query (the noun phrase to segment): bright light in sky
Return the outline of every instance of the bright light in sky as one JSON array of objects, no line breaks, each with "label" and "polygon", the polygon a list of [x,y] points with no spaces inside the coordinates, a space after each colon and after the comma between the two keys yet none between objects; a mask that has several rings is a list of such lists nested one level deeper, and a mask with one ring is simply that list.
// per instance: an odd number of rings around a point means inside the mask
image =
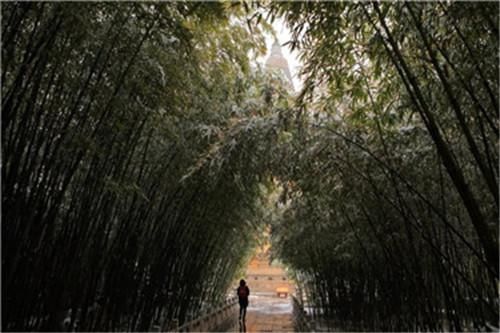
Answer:
[{"label": "bright light in sky", "polygon": [[[287,61],[289,66],[295,91],[299,91],[302,87],[302,82],[298,76],[298,72],[300,71],[301,64],[298,59],[298,55],[297,51],[290,52],[290,47],[287,45],[281,48],[283,55]],[[272,25],[276,33],[278,40],[279,44],[282,45],[287,42],[291,40],[291,36],[290,32],[283,22],[282,18],[276,18]],[[273,42],[274,42],[274,37],[269,34],[266,34],[266,40],[267,54],[262,58],[258,60],[262,64],[264,64],[270,54]]]}]

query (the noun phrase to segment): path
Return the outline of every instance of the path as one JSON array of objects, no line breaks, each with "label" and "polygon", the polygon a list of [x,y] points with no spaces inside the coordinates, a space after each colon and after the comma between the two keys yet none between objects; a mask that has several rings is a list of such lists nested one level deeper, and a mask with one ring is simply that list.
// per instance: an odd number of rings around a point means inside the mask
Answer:
[{"label": "path", "polygon": [[293,328],[292,315],[293,309],[291,301],[289,298],[279,298],[275,296],[261,295],[250,295],[249,304],[247,311],[246,326],[235,327],[232,331],[238,332],[292,332]]}]

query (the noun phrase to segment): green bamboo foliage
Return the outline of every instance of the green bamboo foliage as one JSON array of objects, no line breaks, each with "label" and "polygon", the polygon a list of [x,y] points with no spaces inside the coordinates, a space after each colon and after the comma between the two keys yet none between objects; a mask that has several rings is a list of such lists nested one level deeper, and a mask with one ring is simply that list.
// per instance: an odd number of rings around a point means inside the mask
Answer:
[{"label": "green bamboo foliage", "polygon": [[[102,3],[82,4],[11,2],[2,5],[2,256],[3,330],[146,330],[175,318],[182,324],[225,296],[265,221],[271,220],[275,255],[293,269],[308,304],[328,328],[351,330],[470,330],[498,324],[498,26],[498,3],[272,3],[267,7],[259,3]],[[264,8],[284,17],[292,32],[291,47],[300,50],[306,79],[295,108],[277,77],[250,68],[249,50],[257,53],[263,50]],[[274,206],[269,202],[278,191],[282,194]]]},{"label": "green bamboo foliage", "polygon": [[285,187],[281,216],[275,220],[273,233],[277,255],[294,268],[304,288],[309,305],[330,329],[357,330],[480,330],[489,325],[498,326],[498,26],[498,4],[488,3],[282,3],[273,5],[272,12],[284,16],[293,34],[291,45],[301,52],[306,80],[299,100],[303,109],[293,147],[284,151],[293,156],[279,176]]},{"label": "green bamboo foliage", "polygon": [[[105,3],[80,4],[13,2],[2,5],[2,161],[3,330],[127,330],[148,331],[156,324],[166,325],[175,317],[181,324],[222,298],[254,241],[252,231],[261,226],[259,172],[247,170],[250,165],[259,166],[252,151],[266,148],[257,143],[255,131],[267,132],[267,114],[272,111],[261,92],[264,81],[261,71],[250,71],[248,50],[262,50],[263,40],[259,28],[246,25],[246,11],[240,5],[191,3]],[[204,158],[219,147],[225,152],[205,165]]]}]

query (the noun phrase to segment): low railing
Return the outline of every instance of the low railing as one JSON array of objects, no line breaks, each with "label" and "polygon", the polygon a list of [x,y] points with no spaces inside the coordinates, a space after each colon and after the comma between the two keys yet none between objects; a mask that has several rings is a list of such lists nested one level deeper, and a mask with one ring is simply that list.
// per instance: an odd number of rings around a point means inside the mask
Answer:
[{"label": "low railing", "polygon": [[238,307],[237,309],[238,297],[230,297],[217,306],[216,309],[202,315],[198,318],[185,323],[181,326],[178,326],[178,322],[174,320],[172,324],[168,327],[164,329],[170,332],[218,332],[227,331],[237,325]]},{"label": "low railing", "polygon": [[292,295],[293,309],[293,316],[294,330],[297,332],[311,332],[312,330],[311,328],[311,324],[309,320],[302,304],[293,296]]}]

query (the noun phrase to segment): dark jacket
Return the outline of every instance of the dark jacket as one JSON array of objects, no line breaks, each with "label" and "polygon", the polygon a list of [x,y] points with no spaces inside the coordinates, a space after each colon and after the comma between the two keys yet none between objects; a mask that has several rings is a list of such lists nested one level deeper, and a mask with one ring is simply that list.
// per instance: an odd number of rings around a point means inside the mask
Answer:
[{"label": "dark jacket", "polygon": [[239,286],[236,291],[240,302],[248,302],[248,297],[250,293],[249,289],[246,285],[244,286]]}]

